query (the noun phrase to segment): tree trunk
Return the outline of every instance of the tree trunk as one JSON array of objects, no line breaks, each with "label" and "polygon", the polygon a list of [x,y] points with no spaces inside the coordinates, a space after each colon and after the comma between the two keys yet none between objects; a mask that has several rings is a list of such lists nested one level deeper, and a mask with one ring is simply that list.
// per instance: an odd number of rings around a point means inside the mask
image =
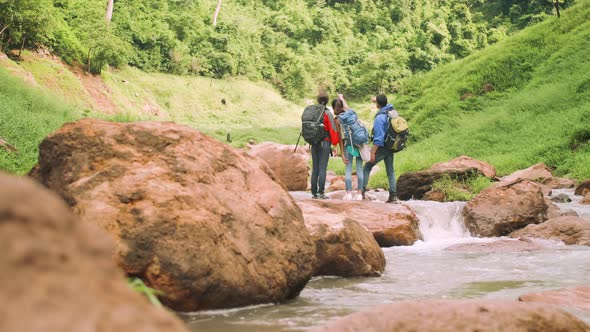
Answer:
[{"label": "tree trunk", "polygon": [[557,0],[554,0],[553,5],[554,3],[555,10],[556,8],[557,17],[560,18],[559,4]]},{"label": "tree trunk", "polygon": [[114,0],[108,0],[106,14],[106,20],[107,22],[111,22],[113,13],[114,5]]},{"label": "tree trunk", "polygon": [[222,1],[223,0],[218,0],[218,1],[215,12],[214,11],[213,22],[213,26],[216,27],[217,22],[217,18],[221,7]]}]

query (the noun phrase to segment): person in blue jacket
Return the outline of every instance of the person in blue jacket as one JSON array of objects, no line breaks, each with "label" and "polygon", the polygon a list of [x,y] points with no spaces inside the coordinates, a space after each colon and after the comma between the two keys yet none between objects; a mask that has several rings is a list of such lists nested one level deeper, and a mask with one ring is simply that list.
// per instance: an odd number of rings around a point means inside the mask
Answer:
[{"label": "person in blue jacket", "polygon": [[397,203],[397,195],[395,174],[394,167],[394,155],[392,150],[384,147],[389,123],[387,112],[394,109],[392,104],[388,104],[387,97],[382,94],[377,96],[376,97],[376,103],[379,110],[375,116],[373,127],[373,146],[371,152],[371,157],[370,161],[366,162],[363,171],[364,183],[362,191],[361,191],[363,199],[365,199],[365,193],[369,179],[369,175],[372,169],[378,162],[382,161],[384,162],[388,179],[389,189],[389,196],[386,203]]}]

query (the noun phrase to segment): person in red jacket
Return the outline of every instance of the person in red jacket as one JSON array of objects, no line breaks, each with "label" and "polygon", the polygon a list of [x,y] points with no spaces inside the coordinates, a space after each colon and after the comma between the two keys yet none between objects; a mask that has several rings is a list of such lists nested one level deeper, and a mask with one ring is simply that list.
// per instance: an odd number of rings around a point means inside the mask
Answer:
[{"label": "person in red jacket", "polygon": [[[317,199],[328,199],[324,192],[325,188],[326,176],[328,163],[331,153],[331,145],[338,145],[340,140],[337,127],[332,114],[326,106],[329,100],[329,96],[324,92],[320,92],[317,98],[318,104],[325,106],[323,123],[325,132],[323,140],[318,143],[311,145],[312,168],[311,185],[312,198]],[[333,154],[336,154],[335,149]],[[342,150],[340,155],[343,155]]]}]

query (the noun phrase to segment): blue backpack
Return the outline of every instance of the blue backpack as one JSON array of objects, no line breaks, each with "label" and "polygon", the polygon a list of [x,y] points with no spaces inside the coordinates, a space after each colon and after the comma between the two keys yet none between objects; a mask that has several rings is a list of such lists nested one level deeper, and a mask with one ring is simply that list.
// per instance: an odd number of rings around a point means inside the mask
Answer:
[{"label": "blue backpack", "polygon": [[343,127],[345,135],[344,139],[350,139],[352,144],[357,145],[367,144],[369,140],[369,134],[368,130],[364,124],[359,120],[355,110],[349,109],[337,116]]}]

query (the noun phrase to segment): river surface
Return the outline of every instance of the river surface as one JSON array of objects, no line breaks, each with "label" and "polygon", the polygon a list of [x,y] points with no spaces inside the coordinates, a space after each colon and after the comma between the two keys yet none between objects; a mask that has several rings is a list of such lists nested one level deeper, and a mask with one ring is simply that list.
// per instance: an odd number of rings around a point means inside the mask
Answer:
[{"label": "river surface", "polygon": [[[513,253],[471,253],[451,252],[443,249],[453,244],[475,242],[492,242],[499,238],[478,239],[470,236],[463,225],[461,214],[464,202],[443,203],[423,201],[409,201],[403,203],[410,205],[420,218],[420,226],[424,239],[411,246],[383,248],[387,264],[383,276],[375,278],[357,278],[317,277],[312,279],[297,298],[287,303],[278,305],[262,305],[233,309],[181,314],[191,331],[261,331],[303,331],[354,312],[369,308],[382,303],[389,303],[404,299],[495,298],[516,300],[522,294],[579,285],[590,285],[590,246],[567,246],[555,241],[534,240],[546,248],[540,251]],[[580,196],[574,196],[572,190],[560,190],[553,193],[567,193],[575,202],[559,204],[561,209],[572,209],[585,218],[590,218],[590,206],[578,204]],[[564,308],[585,321],[590,324],[590,313],[570,308]],[[297,200],[302,194],[293,194]]]}]

